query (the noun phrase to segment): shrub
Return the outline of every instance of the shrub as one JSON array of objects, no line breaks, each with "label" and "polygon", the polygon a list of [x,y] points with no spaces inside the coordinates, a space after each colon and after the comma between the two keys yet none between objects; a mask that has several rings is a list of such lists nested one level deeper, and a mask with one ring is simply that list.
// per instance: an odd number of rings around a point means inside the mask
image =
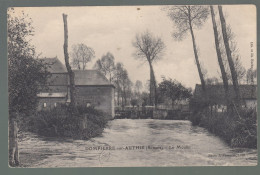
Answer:
[{"label": "shrub", "polygon": [[214,134],[220,137],[226,141],[230,146],[234,147],[238,147],[257,148],[257,117],[255,109],[241,109],[239,112],[239,116],[235,113],[231,111],[229,112],[214,112],[212,115],[208,110],[204,110],[196,113],[192,115],[191,120],[194,125],[198,125],[204,127]]},{"label": "shrub", "polygon": [[43,136],[54,137],[67,137],[77,139],[88,139],[102,134],[103,130],[106,125],[108,120],[103,113],[92,108],[88,107],[78,106],[76,110],[72,112],[65,106],[60,106],[49,110],[36,112],[33,116],[27,117],[22,123],[26,123],[26,127],[21,127],[25,130],[27,130],[38,134]]}]

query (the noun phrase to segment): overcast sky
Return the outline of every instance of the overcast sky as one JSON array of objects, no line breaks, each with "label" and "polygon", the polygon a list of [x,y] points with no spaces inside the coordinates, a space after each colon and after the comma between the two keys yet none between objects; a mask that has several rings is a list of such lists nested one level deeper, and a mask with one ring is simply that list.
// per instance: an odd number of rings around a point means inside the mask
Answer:
[{"label": "overcast sky", "polygon": [[[140,79],[144,84],[149,78],[149,67],[147,63],[139,59],[135,59],[133,56],[135,49],[131,46],[136,34],[148,30],[156,36],[161,37],[166,46],[165,53],[161,60],[157,61],[154,65],[155,75],[159,83],[162,75],[179,81],[188,87],[194,88],[195,84],[200,82],[196,65],[195,64],[191,38],[189,33],[183,41],[175,41],[171,36],[174,27],[173,23],[164,11],[161,10],[162,6],[112,6],[108,7],[38,7],[14,8],[18,11],[22,10],[32,18],[35,32],[32,42],[36,47],[36,52],[41,53],[41,57],[57,57],[64,63],[63,45],[64,37],[62,13],[66,13],[68,17],[69,45],[69,51],[71,51],[71,45],[79,43],[83,43],[94,49],[96,56],[86,68],[92,69],[94,62],[109,51],[114,55],[116,62],[122,62],[129,73],[130,79],[134,82]],[[247,70],[250,66],[250,42],[254,42],[254,51],[256,55],[256,8],[252,5],[223,6],[223,12],[227,15],[226,21],[231,27],[234,33],[242,60],[242,62]],[[211,17],[207,20],[201,30],[195,30],[196,41],[199,48],[199,58],[205,68],[208,72],[209,77],[215,76],[219,77],[219,68],[216,55]],[[256,67],[256,57],[254,57],[255,62]]]}]

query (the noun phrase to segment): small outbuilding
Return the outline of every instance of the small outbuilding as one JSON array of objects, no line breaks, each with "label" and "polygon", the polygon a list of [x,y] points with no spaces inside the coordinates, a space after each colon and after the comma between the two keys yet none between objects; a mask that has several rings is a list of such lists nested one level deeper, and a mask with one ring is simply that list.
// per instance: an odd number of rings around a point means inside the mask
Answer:
[{"label": "small outbuilding", "polygon": [[[115,88],[100,71],[96,70],[73,70],[75,77],[75,89],[76,87],[75,95],[75,101],[77,105],[84,105],[88,107],[92,107],[105,113],[111,118],[114,118],[115,113],[114,110],[114,90]],[[48,70],[51,74],[48,79],[47,88],[44,88],[38,95],[39,103],[38,110],[50,109],[55,107],[60,104],[70,103],[69,84],[69,77],[65,66],[60,62],[58,58],[47,58],[43,61],[49,64]]]},{"label": "small outbuilding", "polygon": [[[218,84],[216,85],[206,85],[206,88],[207,94],[212,104],[213,103],[219,111],[220,110],[226,109],[226,104],[224,87],[222,84]],[[251,108],[256,109],[257,105],[257,85],[253,85],[243,84],[238,86],[240,87],[239,88],[242,102],[243,102],[243,106],[246,108]],[[197,98],[199,100],[203,98],[202,86],[200,84],[196,84],[196,85],[193,97],[196,101]],[[228,90],[229,88],[229,93],[231,100],[234,99],[235,99],[235,94],[234,90],[233,85],[229,85]]]}]

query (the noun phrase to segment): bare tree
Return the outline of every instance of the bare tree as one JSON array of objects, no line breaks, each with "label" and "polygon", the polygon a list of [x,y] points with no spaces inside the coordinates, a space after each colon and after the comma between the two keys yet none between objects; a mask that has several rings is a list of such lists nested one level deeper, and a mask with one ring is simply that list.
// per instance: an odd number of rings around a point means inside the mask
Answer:
[{"label": "bare tree", "polygon": [[120,103],[120,99],[122,92],[122,82],[124,73],[123,69],[124,71],[123,64],[121,63],[117,63],[115,67],[114,78],[114,83],[116,88],[117,98],[117,104],[119,107]]},{"label": "bare tree", "polygon": [[150,105],[157,105],[156,86],[156,81],[155,77],[152,63],[157,60],[161,58],[160,56],[162,56],[165,45],[161,38],[157,37],[155,37],[148,31],[145,32],[141,34],[137,34],[134,42],[132,43],[135,48],[136,48],[135,57],[138,58],[147,59],[145,60],[149,63],[150,71]]},{"label": "bare tree", "polygon": [[91,59],[95,57],[95,53],[93,49],[84,44],[80,43],[82,44],[77,44],[72,46],[72,54],[71,52],[72,60],[72,66],[77,69],[82,70],[80,69],[85,70],[86,68],[86,64],[91,61]]},{"label": "bare tree", "polygon": [[140,80],[136,80],[135,87],[137,93],[139,94],[141,90],[143,87],[143,85],[141,81]]},{"label": "bare tree", "polygon": [[212,22],[213,26],[215,42],[215,44],[217,55],[219,65],[221,72],[221,76],[222,78],[225,91],[226,99],[227,97],[227,103],[228,101],[229,94],[228,85],[228,80],[227,75],[223,61],[221,51],[219,41],[220,43],[219,37],[219,33],[217,27],[217,25],[215,19],[215,15],[214,10],[212,5],[210,6],[211,12]]},{"label": "bare tree", "polygon": [[112,82],[113,80],[113,74],[115,70],[114,56],[109,52],[107,52],[107,54],[102,56],[101,59],[98,59],[95,64],[94,67],[95,68],[99,70],[103,73],[104,73],[104,75],[108,77],[109,81]]},{"label": "bare tree", "polygon": [[[234,64],[235,70],[237,74],[238,84],[241,84],[242,80],[246,79],[245,78],[246,73],[246,69],[244,67],[241,62],[241,58],[239,52],[239,50],[235,41],[235,35],[232,31],[231,27],[229,26],[227,26],[227,37],[229,41],[229,44],[231,52],[232,59]],[[231,84],[232,82],[232,77],[228,61],[226,51],[225,46],[222,35],[221,30],[221,24],[219,23],[217,23],[218,33],[219,46],[221,55],[223,62],[227,78],[228,82],[228,84]],[[222,74],[221,77],[222,79]]]},{"label": "bare tree", "polygon": [[[234,56],[236,57],[232,57],[233,59],[235,70],[237,74],[237,75],[238,84],[242,84],[241,83],[244,79],[246,75],[246,70],[243,65],[242,66],[241,60],[239,55]],[[228,81],[232,82],[232,77],[231,72],[228,66],[228,62],[226,60],[225,65],[227,71],[227,75]]]},{"label": "bare tree", "polygon": [[70,105],[74,111],[75,107],[75,85],[74,76],[75,78],[74,72],[73,72],[69,63],[68,45],[68,34],[67,19],[67,15],[65,14],[63,14],[64,30],[64,44],[63,49],[64,47],[64,53],[65,63],[69,76],[70,86],[69,84],[70,90],[70,100],[71,100]]},{"label": "bare tree", "polygon": [[233,85],[236,96],[236,100],[238,104],[240,100],[240,94],[238,82],[237,74],[234,63],[232,57],[232,55],[229,43],[229,39],[228,37],[226,23],[225,18],[223,14],[222,7],[220,4],[218,7],[220,19],[221,24],[222,32],[223,39],[226,51],[227,59],[228,61],[231,74]]},{"label": "bare tree", "polygon": [[122,101],[122,107],[126,106],[127,105],[127,101],[128,93],[129,95],[131,91],[130,91],[132,84],[131,80],[129,78],[128,73],[126,69],[123,69],[121,76],[122,80],[121,78],[122,95],[121,93]]},{"label": "bare tree", "polygon": [[175,24],[176,26],[177,31],[173,33],[173,37],[177,40],[182,40],[185,35],[190,31],[190,32],[192,39],[194,53],[196,64],[198,69],[199,75],[201,82],[202,88],[204,92],[206,91],[204,78],[199,60],[198,52],[198,48],[195,41],[195,36],[193,30],[197,28],[197,29],[201,28],[203,24],[206,20],[208,18],[209,12],[208,7],[204,6],[195,5],[191,6],[189,5],[185,5],[183,6],[171,6],[167,8],[168,14],[168,15]]},{"label": "bare tree", "polygon": [[246,73],[246,84],[252,84],[256,83],[257,79],[257,70],[255,70],[257,69],[253,70],[250,68],[249,68]]}]

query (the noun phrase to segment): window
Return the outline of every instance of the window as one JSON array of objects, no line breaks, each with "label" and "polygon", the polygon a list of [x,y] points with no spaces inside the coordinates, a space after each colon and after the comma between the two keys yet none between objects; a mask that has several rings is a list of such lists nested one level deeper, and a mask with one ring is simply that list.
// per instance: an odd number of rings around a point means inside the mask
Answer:
[{"label": "window", "polygon": [[46,108],[47,107],[47,103],[43,103],[43,107]]}]

